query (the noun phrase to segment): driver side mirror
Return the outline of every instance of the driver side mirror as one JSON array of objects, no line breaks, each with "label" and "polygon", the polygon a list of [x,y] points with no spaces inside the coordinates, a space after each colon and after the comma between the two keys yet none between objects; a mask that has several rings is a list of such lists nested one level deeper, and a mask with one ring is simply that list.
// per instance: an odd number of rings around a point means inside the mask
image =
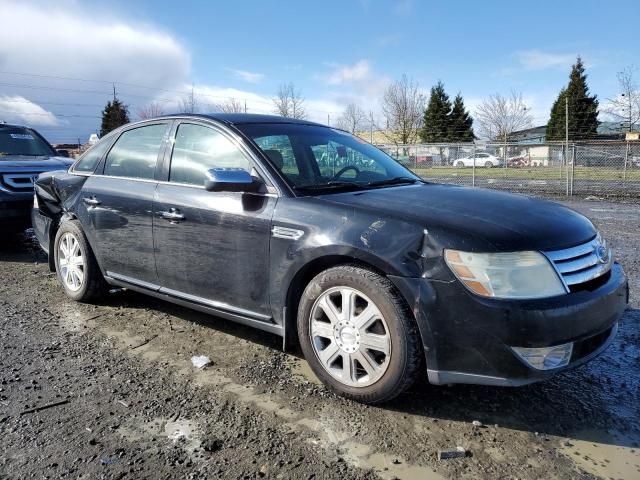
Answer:
[{"label": "driver side mirror", "polygon": [[251,176],[249,172],[240,168],[215,168],[207,170],[204,184],[205,190],[213,192],[246,192],[255,193],[261,191],[264,185],[262,181]]}]

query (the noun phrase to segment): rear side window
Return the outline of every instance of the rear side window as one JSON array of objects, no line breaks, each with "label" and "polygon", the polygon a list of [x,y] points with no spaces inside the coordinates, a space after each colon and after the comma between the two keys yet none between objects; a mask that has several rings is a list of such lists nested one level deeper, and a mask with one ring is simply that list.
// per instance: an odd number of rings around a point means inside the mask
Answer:
[{"label": "rear side window", "polygon": [[155,124],[126,131],[122,134],[108,153],[105,164],[104,175],[145,179],[154,179],[158,156],[167,124]]},{"label": "rear side window", "polygon": [[86,173],[93,173],[99,162],[107,150],[110,143],[109,141],[102,141],[90,148],[78,161],[72,171]]},{"label": "rear side window", "polygon": [[207,170],[214,168],[241,168],[251,172],[251,162],[239,149],[234,143],[225,136],[214,129],[200,125],[186,123],[179,125],[176,135],[171,161],[169,180],[172,182],[203,186]]}]

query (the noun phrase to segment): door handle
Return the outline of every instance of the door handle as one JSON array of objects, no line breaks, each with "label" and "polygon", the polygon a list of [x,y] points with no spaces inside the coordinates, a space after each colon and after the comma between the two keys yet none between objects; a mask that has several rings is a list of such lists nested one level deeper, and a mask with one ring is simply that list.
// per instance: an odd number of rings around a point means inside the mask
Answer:
[{"label": "door handle", "polygon": [[100,201],[93,196],[91,197],[84,197],[83,200],[84,203],[90,206],[97,206],[101,204],[101,201]]},{"label": "door handle", "polygon": [[184,220],[185,218],[186,217],[182,214],[178,212],[180,211],[174,208],[172,208],[168,211],[161,211],[159,212],[162,218],[172,221],[172,222]]}]

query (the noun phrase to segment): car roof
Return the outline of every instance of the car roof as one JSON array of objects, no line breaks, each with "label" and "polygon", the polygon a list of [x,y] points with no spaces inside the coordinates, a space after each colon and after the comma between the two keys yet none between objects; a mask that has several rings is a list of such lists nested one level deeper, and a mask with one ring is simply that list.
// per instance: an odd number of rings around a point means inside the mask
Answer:
[{"label": "car roof", "polygon": [[23,125],[11,124],[0,122],[0,129],[5,128],[14,128],[25,129],[29,129],[31,128]]},{"label": "car roof", "polygon": [[162,117],[185,117],[211,119],[232,125],[253,124],[269,123],[310,125],[327,127],[325,125],[301,119],[297,119],[275,115],[240,113],[211,113],[207,114],[182,114],[166,115]]}]

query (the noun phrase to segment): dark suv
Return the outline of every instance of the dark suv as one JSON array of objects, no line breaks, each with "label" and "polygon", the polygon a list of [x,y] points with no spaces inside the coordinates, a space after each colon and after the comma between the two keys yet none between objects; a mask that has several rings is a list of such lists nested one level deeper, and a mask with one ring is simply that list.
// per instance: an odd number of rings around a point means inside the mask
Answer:
[{"label": "dark suv", "polygon": [[35,130],[21,126],[0,123],[0,227],[4,229],[20,230],[30,226],[30,216],[33,199],[33,182],[40,172],[53,170],[66,169],[73,163],[66,158],[58,157],[59,153],[39,134]]},{"label": "dark suv", "polygon": [[82,302],[95,299],[112,285],[128,288],[283,336],[285,345],[297,338],[315,374],[337,393],[365,402],[381,402],[396,396],[424,372],[432,384],[467,383],[522,386],[591,359],[609,345],[628,300],[628,287],[622,268],[614,262],[608,245],[588,219],[565,207],[542,200],[488,190],[427,183],[370,144],[343,131],[304,121],[260,115],[221,114],[208,116],[169,116],[128,125],[110,134],[80,158],[67,173],[42,174],[37,182],[33,226],[68,297]]}]

